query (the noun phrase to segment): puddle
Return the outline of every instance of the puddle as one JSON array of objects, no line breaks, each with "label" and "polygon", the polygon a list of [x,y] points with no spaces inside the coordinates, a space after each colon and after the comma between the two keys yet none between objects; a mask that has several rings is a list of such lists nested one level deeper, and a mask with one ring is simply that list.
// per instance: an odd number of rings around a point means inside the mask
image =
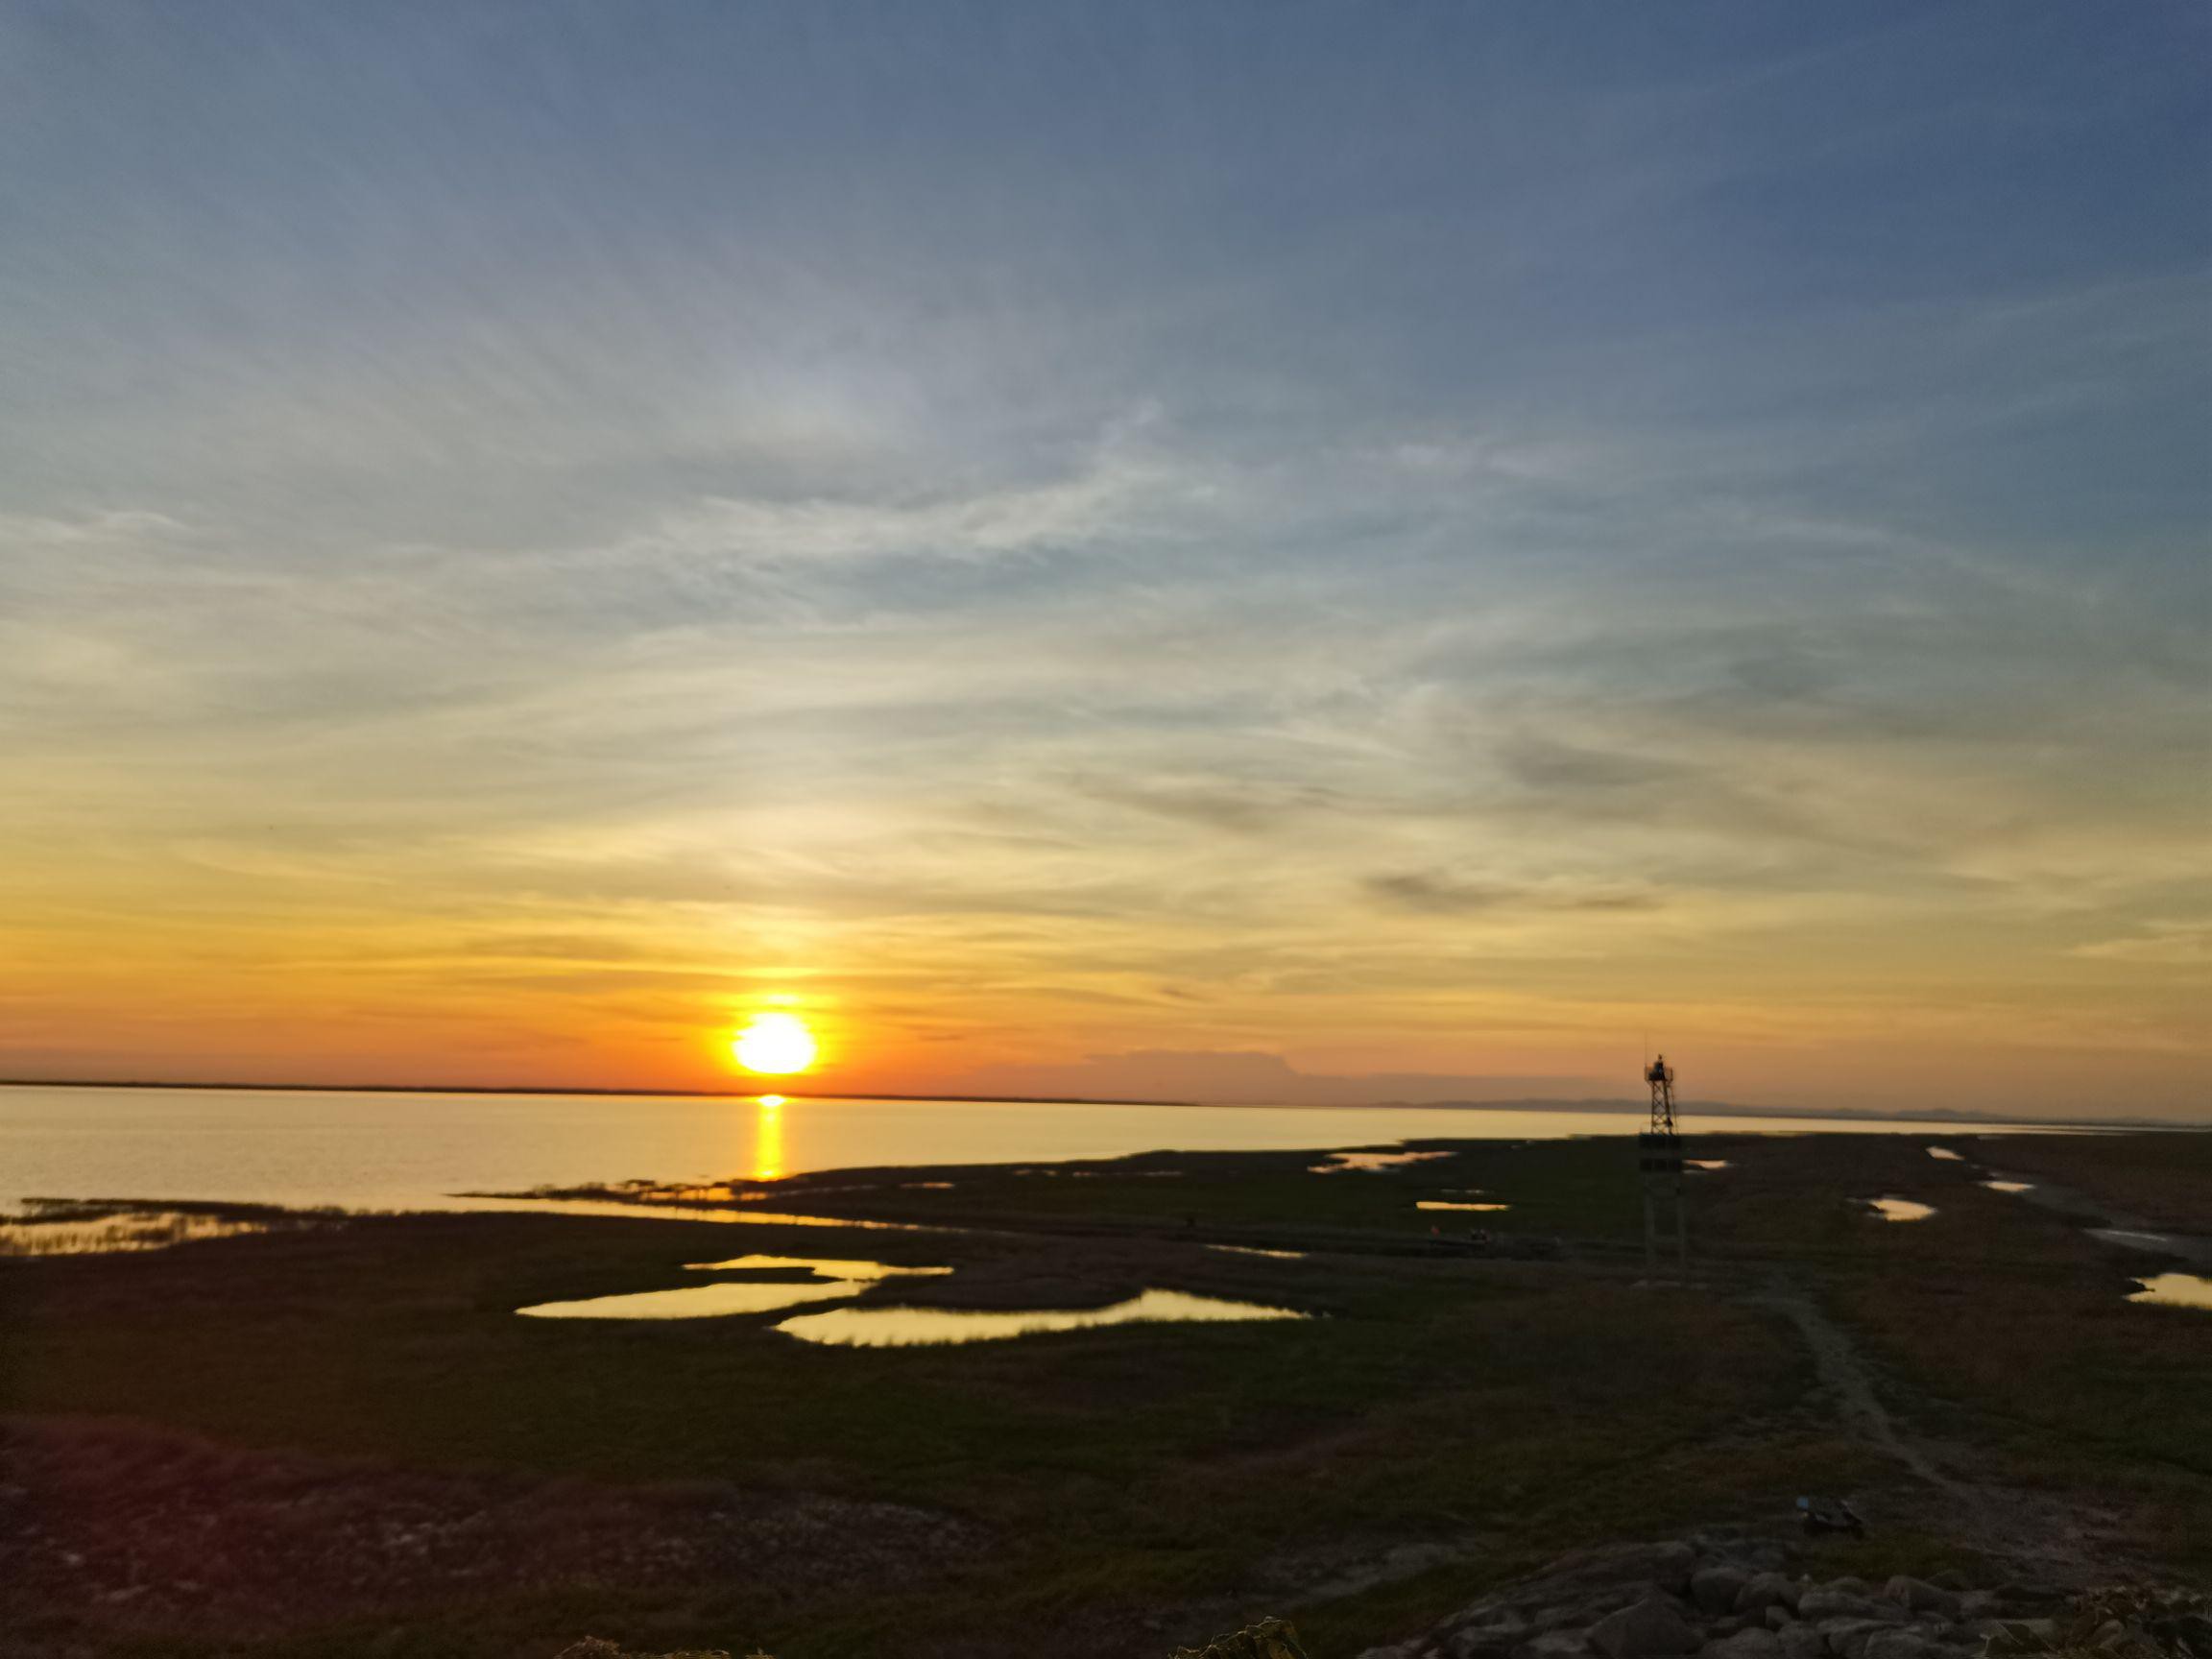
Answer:
[{"label": "puddle", "polygon": [[2114,1228],[2094,1228],[2087,1230],[2092,1237],[2128,1248],[2177,1253],[2179,1249],[2178,1240],[2166,1235],[2152,1232]]},{"label": "puddle", "polygon": [[954,1189],[955,1183],[949,1181],[918,1181],[900,1184],[902,1190],[949,1190]]},{"label": "puddle", "polygon": [[1443,1200],[1422,1200],[1416,1202],[1416,1209],[1426,1211],[1501,1212],[1510,1209],[1510,1204],[1501,1202]]},{"label": "puddle", "polygon": [[1027,1334],[1140,1322],[1221,1322],[1305,1319],[1310,1315],[1288,1310],[1150,1288],[1132,1300],[1093,1310],[976,1310],[927,1308],[840,1308],[785,1319],[777,1328],[804,1340],[833,1345],[902,1346],[1001,1340]]},{"label": "puddle", "polygon": [[1436,1150],[1417,1151],[1337,1151],[1330,1153],[1328,1163],[1310,1166],[1310,1173],[1331,1173],[1356,1170],[1373,1172],[1452,1156],[1449,1151]]},{"label": "puddle", "polygon": [[811,1259],[761,1254],[750,1254],[721,1262],[686,1263],[686,1270],[706,1272],[783,1270],[810,1272],[822,1280],[856,1283],[871,1283],[897,1276],[944,1274],[951,1270],[947,1267],[902,1267],[876,1262],[851,1259]]},{"label": "puddle", "polygon": [[1218,1243],[1206,1246],[1211,1249],[1222,1252],[1282,1260],[1305,1260],[1307,1252]]},{"label": "puddle", "polygon": [[516,1310],[520,1315],[543,1318],[663,1319],[713,1317],[767,1312],[813,1302],[853,1297],[866,1286],[892,1276],[949,1274],[950,1267],[909,1268],[864,1261],[800,1259],[772,1256],[745,1256],[725,1262],[688,1263],[690,1270],[805,1270],[816,1276],[802,1282],[729,1281],[700,1286],[535,1305]]},{"label": "puddle", "polygon": [[0,1256],[36,1257],[156,1250],[191,1240],[270,1232],[270,1222],[186,1212],[149,1210],[101,1212],[98,1206],[32,1205],[20,1215],[0,1215]]},{"label": "puddle", "polygon": [[2033,1184],[2020,1181],[2002,1179],[1984,1179],[1978,1184],[1988,1190],[2008,1193],[2020,1193],[2033,1190]]},{"label": "puddle", "polygon": [[1924,1219],[1936,1213],[1936,1206],[1893,1196],[1886,1196],[1862,1201],[1879,1213],[1886,1220],[1893,1222],[1907,1222]]},{"label": "puddle", "polygon": [[2212,1311],[2212,1278],[2170,1272],[2139,1281],[2141,1288],[2127,1297],[2130,1302],[2157,1305],[2184,1307]]},{"label": "puddle", "polygon": [[1018,1169],[1011,1172],[1018,1175],[1035,1175],[1057,1176],[1064,1173],[1070,1179],[1131,1178],[1175,1179],[1183,1178],[1187,1172],[1180,1169],[1145,1169],[1138,1170],[1101,1169],[1075,1169],[1063,1171],[1058,1169],[1046,1168],[1042,1169]]},{"label": "puddle", "polygon": [[1731,1160],[1721,1159],[1688,1159],[1684,1161],[1686,1167],[1702,1171],[1712,1171],[1732,1167]]},{"label": "puddle", "polygon": [[1931,1158],[1942,1161],[1964,1162],[1962,1155],[1949,1148],[1932,1145],[1926,1148],[1927,1153]]},{"label": "puddle", "polygon": [[[488,1213],[512,1212],[626,1218],[655,1218],[726,1223],[846,1228],[860,1230],[943,1233],[962,1230],[937,1225],[788,1213],[690,1206],[668,1203],[593,1198],[565,1199],[527,1195],[466,1193],[453,1195],[469,1209]],[[741,1202],[767,1194],[739,1194]]]}]

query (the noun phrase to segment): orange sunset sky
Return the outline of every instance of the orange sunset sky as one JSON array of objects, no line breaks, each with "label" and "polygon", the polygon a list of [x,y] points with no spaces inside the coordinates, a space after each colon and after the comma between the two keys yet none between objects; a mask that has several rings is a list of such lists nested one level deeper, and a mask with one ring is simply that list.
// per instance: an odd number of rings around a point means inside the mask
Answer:
[{"label": "orange sunset sky", "polygon": [[998,8],[988,32],[922,7],[853,43],[790,8],[732,8],[674,37],[618,8],[589,29],[454,31],[330,10],[221,30],[156,12],[67,41],[12,28],[12,246],[0,395],[0,1071],[13,1077],[738,1089],[730,1033],[765,1010],[802,1016],[823,1046],[807,1090],[1312,1101],[1631,1096],[1647,1043],[1674,1058],[1693,1102],[2205,1118],[2212,1064],[2212,469],[2205,467],[2212,216],[2176,144],[2205,133],[2200,42],[2176,9],[2120,30],[2060,9],[2000,26],[1781,9],[1716,35],[1623,10],[1595,32],[1552,10],[1404,7],[1342,24],[1300,10],[1255,54],[1202,13]]}]

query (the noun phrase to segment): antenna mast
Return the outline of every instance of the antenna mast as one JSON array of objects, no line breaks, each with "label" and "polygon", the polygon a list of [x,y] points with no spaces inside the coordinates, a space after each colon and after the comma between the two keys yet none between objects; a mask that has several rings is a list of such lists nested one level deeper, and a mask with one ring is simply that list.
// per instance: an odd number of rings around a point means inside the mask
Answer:
[{"label": "antenna mast", "polygon": [[1643,1186],[1647,1274],[1657,1274],[1658,1206],[1663,1198],[1672,1198],[1678,1263],[1682,1276],[1687,1279],[1687,1228],[1683,1195],[1684,1160],[1675,1116],[1674,1070],[1661,1055],[1646,1067],[1642,1074],[1649,1089],[1649,1117],[1647,1130],[1638,1137]]},{"label": "antenna mast", "polygon": [[1647,1067],[1644,1074],[1650,1091],[1649,1133],[1672,1139],[1676,1133],[1673,1092],[1674,1072],[1662,1056]]}]

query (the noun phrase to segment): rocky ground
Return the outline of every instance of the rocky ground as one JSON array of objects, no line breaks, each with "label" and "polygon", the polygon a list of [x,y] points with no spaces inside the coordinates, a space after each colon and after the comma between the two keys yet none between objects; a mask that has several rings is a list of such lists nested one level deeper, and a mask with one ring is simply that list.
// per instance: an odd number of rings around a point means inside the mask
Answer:
[{"label": "rocky ground", "polygon": [[361,1462],[230,1448],[132,1424],[0,1420],[0,1654],[12,1658],[99,1651],[94,1643],[158,1642],[184,1626],[220,1629],[242,1641],[350,1619],[395,1618],[468,1596],[591,1584],[654,1593],[733,1579],[792,1587],[924,1578],[986,1544],[984,1536],[952,1517],[899,1505],[743,1490],[717,1482],[622,1486],[484,1473],[399,1471]]},{"label": "rocky ground", "polygon": [[[1358,1659],[1937,1659],[1983,1654],[1992,1641],[2035,1647],[2060,1636],[2078,1595],[2056,1584],[2011,1581],[1978,1590],[1952,1573],[1922,1579],[1901,1574],[1877,1586],[1856,1577],[1815,1578],[1790,1546],[1767,1540],[1720,1540],[1703,1536],[1688,1541],[1618,1546],[1570,1556],[1545,1573],[1486,1596],[1415,1639],[1367,1649]],[[2198,1598],[2182,1596],[2154,1629],[2133,1628],[2116,1619],[2093,1631],[2094,1645],[2176,1654],[2212,1654],[2212,1627]]]},{"label": "rocky ground", "polygon": [[[2212,1659],[2212,1599],[2192,1591],[2145,1588],[2092,1593],[2018,1580],[1977,1589],[1956,1573],[1891,1576],[1879,1586],[1853,1576],[1815,1577],[1799,1552],[1774,1540],[1698,1537],[1686,1541],[1620,1545],[1578,1552],[1464,1607],[1422,1637],[1364,1650],[1358,1659]],[[1179,1648],[1172,1659],[1303,1659],[1294,1626],[1271,1618],[1200,1648]],[[558,1659],[732,1659],[718,1650],[646,1656],[589,1638],[565,1650]]]}]

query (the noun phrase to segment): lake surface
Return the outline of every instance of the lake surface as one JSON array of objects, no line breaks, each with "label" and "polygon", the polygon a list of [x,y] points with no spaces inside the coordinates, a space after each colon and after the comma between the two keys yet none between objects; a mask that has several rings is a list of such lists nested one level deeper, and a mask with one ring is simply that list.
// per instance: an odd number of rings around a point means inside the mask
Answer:
[{"label": "lake surface", "polygon": [[[455,1208],[454,1193],[645,1179],[665,1182],[757,1181],[839,1167],[1099,1159],[1164,1150],[1346,1149],[1425,1138],[1546,1139],[1636,1132],[1640,1116],[1551,1110],[1236,1107],[805,1098],[765,1105],[772,1097],[454,1094],[377,1092],[0,1087],[0,1204],[30,1196],[222,1200],[371,1209]],[[1717,1118],[1701,1124],[1692,1118],[1688,1133],[1901,1132],[1958,1136],[1958,1123],[1782,1118]]]}]

